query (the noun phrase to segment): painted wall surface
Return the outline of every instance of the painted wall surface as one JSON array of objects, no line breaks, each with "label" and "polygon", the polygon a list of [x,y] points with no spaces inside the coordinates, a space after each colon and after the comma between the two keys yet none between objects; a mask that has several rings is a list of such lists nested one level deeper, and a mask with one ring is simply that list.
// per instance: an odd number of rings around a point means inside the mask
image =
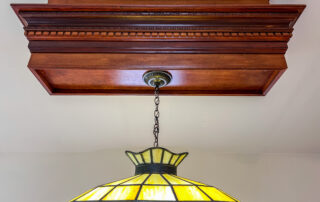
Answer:
[{"label": "painted wall surface", "polygon": [[[219,187],[225,191],[243,202],[302,202],[311,202],[319,201],[320,173],[320,154],[220,154],[207,151],[189,150],[190,154],[180,166],[178,170],[178,175]],[[133,166],[121,150],[113,150],[90,153],[0,153],[0,191],[1,201],[20,202],[65,202],[95,186],[132,175],[134,171]],[[173,151],[186,151],[179,149],[174,149]]]}]

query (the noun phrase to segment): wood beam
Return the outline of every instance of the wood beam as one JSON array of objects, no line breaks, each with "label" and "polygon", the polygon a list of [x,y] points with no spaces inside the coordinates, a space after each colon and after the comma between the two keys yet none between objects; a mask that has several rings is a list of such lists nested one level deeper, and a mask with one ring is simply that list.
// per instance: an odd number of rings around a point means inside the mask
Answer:
[{"label": "wood beam", "polygon": [[288,67],[284,56],[288,48],[287,44],[292,36],[294,25],[304,9],[306,5],[269,5],[268,1],[256,0],[150,0],[89,0],[52,0],[47,4],[13,4],[12,6],[24,26],[25,35],[29,41],[29,48],[32,55],[28,66],[34,75],[51,95],[120,95],[127,94],[132,95],[153,94],[153,89],[143,84],[142,75],[148,70],[161,70],[170,72],[173,76],[172,82],[161,90],[161,94],[174,95],[266,95]]}]

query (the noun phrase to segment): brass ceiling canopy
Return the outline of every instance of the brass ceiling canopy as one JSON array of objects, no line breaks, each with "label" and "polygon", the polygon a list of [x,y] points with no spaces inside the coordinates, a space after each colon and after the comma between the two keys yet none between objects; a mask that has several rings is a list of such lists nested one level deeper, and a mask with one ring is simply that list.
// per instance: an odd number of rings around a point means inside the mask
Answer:
[{"label": "brass ceiling canopy", "polygon": [[150,72],[146,72],[143,76],[143,79],[145,83],[149,86],[154,87],[159,86],[157,87],[162,87],[166,86],[171,82],[172,76],[169,72],[161,71],[148,71]]}]

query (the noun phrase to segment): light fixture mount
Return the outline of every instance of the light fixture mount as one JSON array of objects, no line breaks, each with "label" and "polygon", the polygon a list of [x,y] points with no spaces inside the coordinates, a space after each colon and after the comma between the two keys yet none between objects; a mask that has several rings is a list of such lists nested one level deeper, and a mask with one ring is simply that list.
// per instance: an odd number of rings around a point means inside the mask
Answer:
[{"label": "light fixture mount", "polygon": [[170,83],[172,79],[172,75],[168,72],[164,71],[148,71],[143,75],[143,79],[144,81],[148,86],[155,87],[158,85],[158,87],[162,87],[166,86]]}]

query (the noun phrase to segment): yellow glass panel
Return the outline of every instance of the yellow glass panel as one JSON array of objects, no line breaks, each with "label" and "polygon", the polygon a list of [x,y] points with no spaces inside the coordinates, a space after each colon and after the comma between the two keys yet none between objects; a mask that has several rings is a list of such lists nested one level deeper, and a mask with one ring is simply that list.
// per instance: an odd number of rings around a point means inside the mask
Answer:
[{"label": "yellow glass panel", "polygon": [[173,155],[173,156],[170,162],[171,165],[175,165],[174,164],[179,156],[180,155]]},{"label": "yellow glass panel", "polygon": [[135,155],[137,159],[139,164],[140,164],[144,163],[142,159],[142,158],[141,154],[136,154],[138,155]]},{"label": "yellow glass panel", "polygon": [[151,163],[151,154],[150,150],[148,150],[143,153],[142,154],[145,161],[145,163]]},{"label": "yellow glass panel", "polygon": [[191,185],[191,184],[176,177],[172,175],[167,174],[163,174],[164,177],[168,180],[170,184],[175,185]]},{"label": "yellow glass panel", "polygon": [[153,200],[160,201],[158,200],[165,201],[175,201],[175,197],[170,186],[152,186],[144,185],[142,188],[138,198],[138,200]]},{"label": "yellow glass panel", "polygon": [[185,158],[186,154],[182,154],[184,155],[181,155],[175,164],[175,166],[178,166],[184,158]]},{"label": "yellow glass panel", "polygon": [[99,187],[81,197],[76,201],[86,201],[90,200],[91,201],[95,200],[99,200],[112,189],[114,188],[112,187]]},{"label": "yellow glass panel", "polygon": [[181,179],[189,182],[196,185],[205,185],[205,184],[198,182],[190,180],[185,178],[180,177],[176,176]]},{"label": "yellow glass panel", "polygon": [[128,178],[117,181],[111,183],[105,184],[105,186],[108,185],[118,185],[129,180],[139,176],[140,175],[138,175]]},{"label": "yellow glass panel", "polygon": [[204,191],[207,195],[213,199],[213,200],[218,201],[235,202],[235,200],[225,194],[217,189],[213,187],[204,187],[200,186],[199,188]]},{"label": "yellow glass panel", "polygon": [[152,174],[145,183],[146,184],[159,184],[168,185],[168,184],[164,178],[163,180],[163,177],[159,174]]},{"label": "yellow glass panel", "polygon": [[164,149],[153,149],[152,151],[153,159],[153,163],[161,163],[162,156],[163,150]]},{"label": "yellow glass panel", "polygon": [[138,163],[136,159],[135,158],[132,153],[127,153],[129,157],[134,163],[136,165],[138,165]]},{"label": "yellow glass panel", "polygon": [[147,178],[149,174],[144,174],[138,177],[128,181],[128,182],[123,183],[123,185],[138,184],[142,184],[146,178]]},{"label": "yellow glass panel", "polygon": [[172,153],[169,153],[169,152],[165,150],[164,152],[163,163],[165,164],[169,164],[170,158],[171,160]]},{"label": "yellow glass panel", "polygon": [[211,201],[200,189],[195,186],[173,186],[174,190],[179,201]]},{"label": "yellow glass panel", "polygon": [[136,197],[140,187],[139,185],[135,186],[136,185],[132,186],[119,186],[117,187],[108,194],[103,200],[135,200]]}]

